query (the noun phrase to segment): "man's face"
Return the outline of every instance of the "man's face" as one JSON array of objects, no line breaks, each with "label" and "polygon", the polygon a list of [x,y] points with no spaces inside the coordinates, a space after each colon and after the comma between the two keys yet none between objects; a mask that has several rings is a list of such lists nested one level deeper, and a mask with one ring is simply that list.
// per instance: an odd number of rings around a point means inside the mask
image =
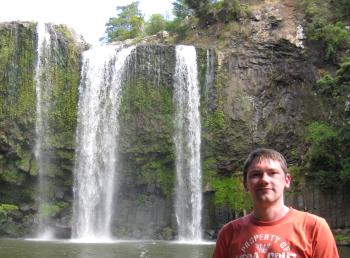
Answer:
[{"label": "man's face", "polygon": [[253,200],[253,202],[269,204],[277,203],[279,201],[283,201],[283,197],[284,189],[290,187],[291,178],[289,174],[286,175],[282,169],[279,162],[271,159],[265,159],[258,162],[252,163],[248,169],[247,173],[247,177],[245,183],[244,182],[245,189],[251,193]]}]

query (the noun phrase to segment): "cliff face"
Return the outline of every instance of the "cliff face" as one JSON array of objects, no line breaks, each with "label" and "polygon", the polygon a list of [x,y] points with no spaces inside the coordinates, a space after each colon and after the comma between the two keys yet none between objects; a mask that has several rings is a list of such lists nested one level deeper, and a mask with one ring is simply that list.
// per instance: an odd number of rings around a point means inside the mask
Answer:
[{"label": "cliff face", "polygon": [[[36,73],[38,36],[36,30],[36,23],[18,23],[14,22],[0,24],[0,39],[1,43],[0,54],[1,73],[0,86],[1,95],[0,124],[0,154],[1,206],[0,211],[2,224],[1,235],[8,236],[20,236],[32,234],[35,229],[37,221],[36,216],[38,209],[37,204],[38,192],[38,165],[35,154],[36,92],[35,71]],[[59,216],[68,211],[66,205],[71,199],[71,191],[72,168],[74,156],[74,136],[76,121],[77,91],[80,75],[80,54],[84,47],[65,26],[53,26],[50,32],[54,34],[57,44],[54,54],[49,61],[48,73],[52,87],[52,97],[48,101],[52,104],[48,126],[53,131],[50,140],[50,145],[44,152],[56,154],[48,159],[50,160],[48,168],[50,172],[47,180],[51,181],[50,196],[55,204],[47,205],[47,216]]]},{"label": "cliff face", "polygon": [[[213,27],[208,29],[208,36],[195,30],[192,37],[184,42],[197,45],[197,56],[201,97],[203,186],[204,192],[203,226],[206,232],[205,238],[214,238],[217,228],[236,215],[226,203],[218,202],[214,193],[221,190],[217,183],[223,182],[232,175],[239,175],[248,152],[258,146],[272,147],[282,152],[291,165],[299,164],[308,147],[305,141],[306,128],[312,122],[323,118],[328,111],[312,88],[319,77],[318,70],[302,47],[302,36],[296,11],[291,1],[269,1],[263,5],[255,4],[250,18],[242,21],[245,29],[231,34]],[[138,45],[128,64],[124,78],[123,95],[120,110],[120,134],[119,145],[121,174],[115,199],[117,203],[113,220],[113,234],[118,237],[173,239],[176,235],[176,219],[174,215],[174,201],[175,159],[173,137],[174,128],[173,79],[175,63],[175,47],[158,43]],[[0,25],[0,220],[0,236],[30,236],[36,229],[38,209],[37,205],[38,165],[34,155],[36,99],[35,84],[35,71],[37,42],[36,23],[8,23]],[[46,207],[46,215],[51,218],[59,236],[68,238],[71,220],[72,188],[78,91],[81,66],[81,53],[85,47],[64,26],[54,26],[58,39],[57,57],[51,67],[54,89],[49,124],[54,133],[50,142],[50,151],[55,154],[50,158],[50,166],[51,202]],[[295,177],[301,181],[288,196],[288,202],[301,209],[307,209],[326,217],[333,228],[349,226],[350,216],[344,192],[332,193],[322,192],[311,182],[296,173]],[[247,208],[242,204],[237,210]]]}]

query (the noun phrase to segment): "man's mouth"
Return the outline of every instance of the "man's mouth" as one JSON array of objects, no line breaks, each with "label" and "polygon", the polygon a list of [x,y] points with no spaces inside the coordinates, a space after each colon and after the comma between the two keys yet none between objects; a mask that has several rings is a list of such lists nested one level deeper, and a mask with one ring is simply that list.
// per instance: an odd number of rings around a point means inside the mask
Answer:
[{"label": "man's mouth", "polygon": [[258,191],[264,191],[262,192],[269,191],[273,191],[271,190],[273,189],[264,187],[260,187],[255,189]]}]

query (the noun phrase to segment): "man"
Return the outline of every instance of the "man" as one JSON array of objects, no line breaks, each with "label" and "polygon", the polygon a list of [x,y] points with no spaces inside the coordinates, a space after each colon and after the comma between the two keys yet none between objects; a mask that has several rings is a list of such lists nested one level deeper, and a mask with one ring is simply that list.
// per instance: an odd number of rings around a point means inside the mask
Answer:
[{"label": "man", "polygon": [[302,212],[288,207],[284,204],[284,190],[290,187],[291,181],[291,177],[288,171],[285,159],[280,153],[274,150],[261,148],[250,153],[245,163],[243,171],[244,183],[245,190],[250,193],[253,203],[253,211],[249,215],[230,222],[223,226],[219,233],[214,253],[212,258],[299,258],[303,257],[322,258],[337,258],[339,257],[333,236],[327,223],[324,219],[306,212]]}]

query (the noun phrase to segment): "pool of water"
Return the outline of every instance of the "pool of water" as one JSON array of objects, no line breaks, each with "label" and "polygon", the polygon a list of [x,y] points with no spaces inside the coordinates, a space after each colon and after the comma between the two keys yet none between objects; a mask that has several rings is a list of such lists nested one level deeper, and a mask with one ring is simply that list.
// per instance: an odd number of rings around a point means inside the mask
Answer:
[{"label": "pool of water", "polygon": [[[69,241],[34,241],[7,239],[2,239],[0,242],[0,257],[3,258],[211,258],[214,247],[214,242],[210,242],[201,244],[186,244],[173,242],[157,241],[139,241],[100,243],[76,243]],[[350,258],[350,246],[341,246],[339,250],[341,258]]]},{"label": "pool of water", "polygon": [[213,242],[202,244],[184,244],[172,242],[153,242],[155,241],[125,242],[95,243],[76,243],[68,241],[37,241],[15,240],[0,240],[0,257],[3,258],[207,258],[211,257],[214,246]]}]

